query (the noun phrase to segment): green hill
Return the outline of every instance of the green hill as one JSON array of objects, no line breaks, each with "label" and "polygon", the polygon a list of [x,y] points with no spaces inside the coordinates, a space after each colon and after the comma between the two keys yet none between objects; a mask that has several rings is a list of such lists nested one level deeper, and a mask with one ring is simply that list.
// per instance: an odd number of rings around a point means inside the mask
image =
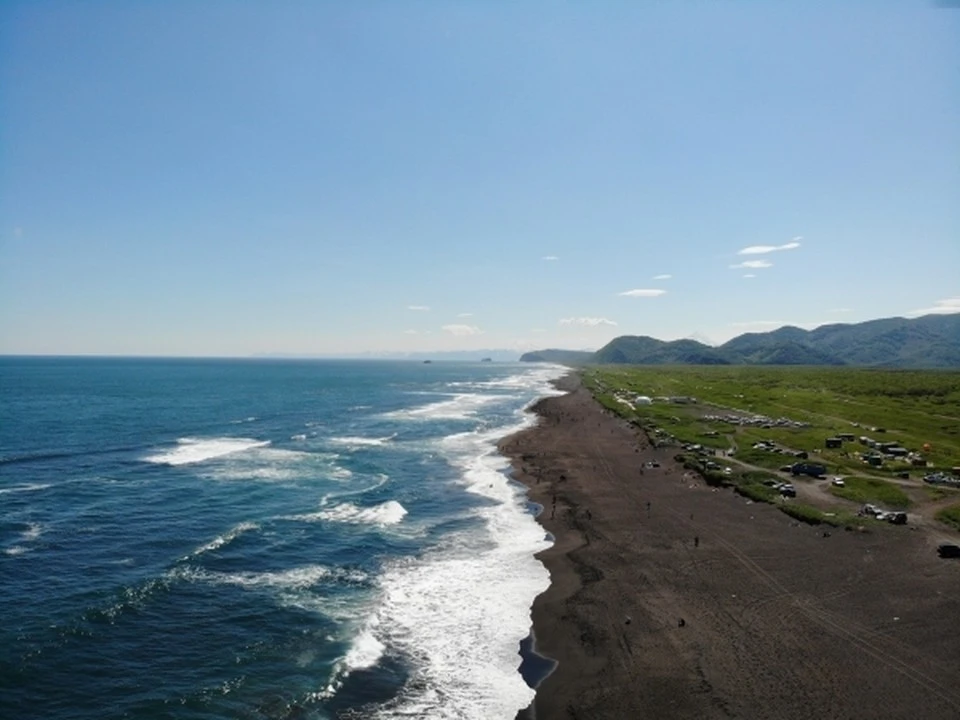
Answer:
[{"label": "green hill", "polygon": [[567,365],[581,365],[593,362],[594,353],[589,351],[579,351],[556,349],[548,349],[539,351],[526,353],[520,357],[520,362],[546,362]]},{"label": "green hill", "polygon": [[623,336],[616,338],[593,354],[579,351],[550,350],[528,353],[521,357],[521,361],[544,361],[565,364],[626,364],[649,365],[679,364],[702,365],[729,364],[764,365],[842,365],[879,367],[960,368],[960,314],[947,315],[930,315],[914,319],[888,318],[853,324],[830,324],[809,331],[789,326],[766,333],[750,333],[739,336],[716,348],[693,340],[662,341],[648,336]]}]

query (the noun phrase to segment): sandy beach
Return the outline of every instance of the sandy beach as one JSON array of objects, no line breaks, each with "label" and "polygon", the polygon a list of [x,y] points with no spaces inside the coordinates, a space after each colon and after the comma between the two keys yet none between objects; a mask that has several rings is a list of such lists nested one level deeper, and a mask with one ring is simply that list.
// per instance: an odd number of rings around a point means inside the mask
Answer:
[{"label": "sandy beach", "polygon": [[539,556],[551,574],[551,587],[534,601],[532,616],[538,652],[559,662],[555,670],[539,685],[534,706],[520,715],[541,720],[618,718],[904,718],[960,718],[960,562],[937,559],[934,537],[909,527],[884,527],[865,533],[801,524],[771,506],[753,503],[729,490],[709,487],[674,461],[675,449],[654,449],[640,431],[600,407],[572,374],[559,382],[566,395],[541,400],[534,408],[540,419],[537,426],[505,439],[499,449],[513,461],[514,477],[528,487],[530,499],[544,507],[538,521],[555,537],[555,544]]}]

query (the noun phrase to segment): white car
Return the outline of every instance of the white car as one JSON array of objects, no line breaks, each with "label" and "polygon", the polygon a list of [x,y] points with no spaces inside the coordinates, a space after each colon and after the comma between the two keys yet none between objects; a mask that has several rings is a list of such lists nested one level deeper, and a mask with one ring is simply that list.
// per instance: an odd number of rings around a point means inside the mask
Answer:
[{"label": "white car", "polygon": [[832,485],[835,486],[840,487],[844,487],[845,484],[843,479],[839,477],[835,477],[832,481]]}]

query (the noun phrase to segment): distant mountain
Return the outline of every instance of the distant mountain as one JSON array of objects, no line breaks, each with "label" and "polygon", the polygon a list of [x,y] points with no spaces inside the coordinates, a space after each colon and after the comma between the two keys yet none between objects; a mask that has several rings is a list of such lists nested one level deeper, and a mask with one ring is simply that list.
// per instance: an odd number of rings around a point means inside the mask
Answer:
[{"label": "distant mountain", "polygon": [[520,358],[520,362],[545,362],[569,365],[579,365],[593,362],[594,353],[589,351],[580,351],[553,349],[546,349],[546,350],[524,353]]},{"label": "distant mountain", "polygon": [[645,336],[623,336],[609,343],[594,354],[593,362],[604,364],[729,364],[729,360],[720,353],[717,349],[694,340],[687,339],[668,342]]},{"label": "distant mountain", "polygon": [[789,326],[766,333],[750,333],[739,336],[716,348],[690,339],[667,342],[644,336],[623,336],[613,340],[594,354],[557,350],[526,353],[520,361],[547,361],[568,364],[638,364],[649,365],[672,364],[839,365],[885,367],[960,368],[960,314],[947,315],[930,315],[914,319],[890,318],[854,324],[825,325],[810,331]]}]

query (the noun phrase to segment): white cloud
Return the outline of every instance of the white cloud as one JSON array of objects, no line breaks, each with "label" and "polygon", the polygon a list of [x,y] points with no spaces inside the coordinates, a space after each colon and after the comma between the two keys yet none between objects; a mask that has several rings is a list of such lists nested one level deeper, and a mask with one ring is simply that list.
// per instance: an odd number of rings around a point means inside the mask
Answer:
[{"label": "white cloud", "polygon": [[585,317],[571,317],[558,320],[560,325],[575,325],[595,327],[600,325],[617,326],[616,322],[605,318]]},{"label": "white cloud", "polygon": [[431,307],[422,305],[408,305],[406,309],[413,311],[429,311]]},{"label": "white cloud", "polygon": [[751,269],[768,268],[773,266],[773,263],[765,260],[752,260],[729,266],[732,269]]},{"label": "white cloud", "polygon": [[654,280],[667,280],[672,278],[672,274],[659,274],[661,275],[657,275],[652,278]]},{"label": "white cloud", "polygon": [[755,274],[751,273],[747,273],[742,276],[745,278],[755,278],[756,276]]},{"label": "white cloud", "polygon": [[797,236],[790,242],[778,246],[766,245],[749,246],[739,250],[737,254],[742,255],[763,254],[780,251],[795,249],[799,247],[802,236]]},{"label": "white cloud", "polygon": [[619,293],[620,296],[635,297],[657,297],[666,293],[666,291],[661,289],[634,289]]},{"label": "white cloud", "polygon": [[469,336],[478,335],[484,332],[477,327],[463,324],[450,324],[442,326],[441,330],[455,336]]},{"label": "white cloud", "polygon": [[546,261],[557,261],[559,258],[557,256],[549,255],[548,256],[544,256],[542,259]]},{"label": "white cloud", "polygon": [[466,312],[464,313],[460,313],[456,316],[460,318],[465,318],[472,317],[474,313],[470,313]]},{"label": "white cloud", "polygon": [[947,298],[941,300],[935,301],[933,307],[915,310],[906,314],[909,316],[919,316],[931,314],[947,314],[960,313],[960,295],[955,297]]}]

